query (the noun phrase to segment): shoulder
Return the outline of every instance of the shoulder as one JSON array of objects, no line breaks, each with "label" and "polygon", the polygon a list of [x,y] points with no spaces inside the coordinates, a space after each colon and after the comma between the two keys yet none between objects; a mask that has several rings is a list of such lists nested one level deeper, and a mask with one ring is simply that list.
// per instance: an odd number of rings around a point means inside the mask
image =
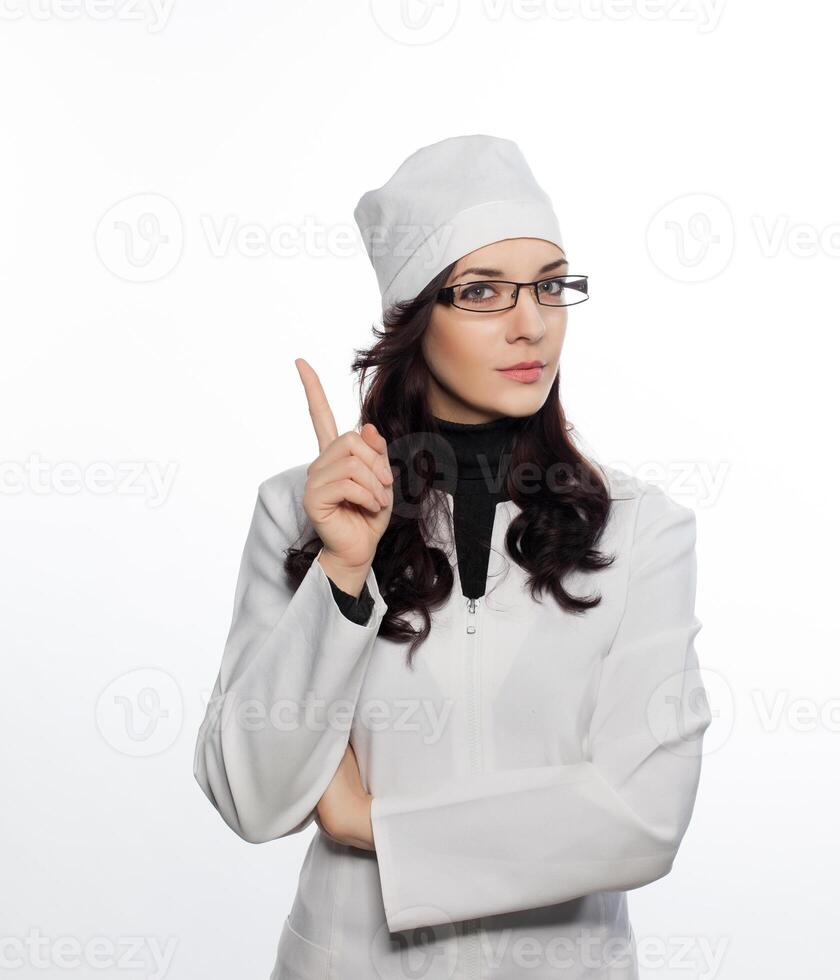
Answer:
[{"label": "shoulder", "polygon": [[660,485],[606,464],[597,464],[597,468],[604,478],[608,488],[611,504],[611,519],[622,532],[621,536],[628,545],[650,534],[653,529],[662,526],[674,526],[690,537],[694,537],[696,526],[696,516],[693,508],[678,499]]},{"label": "shoulder", "polygon": [[267,500],[279,498],[291,498],[302,499],[303,491],[307,477],[308,463],[300,463],[268,476],[258,485],[258,493]]},{"label": "shoulder", "polygon": [[291,539],[297,538],[303,531],[309,520],[303,506],[303,497],[309,463],[301,463],[278,472],[267,477],[260,482],[257,489],[257,507],[265,511],[274,523]]}]

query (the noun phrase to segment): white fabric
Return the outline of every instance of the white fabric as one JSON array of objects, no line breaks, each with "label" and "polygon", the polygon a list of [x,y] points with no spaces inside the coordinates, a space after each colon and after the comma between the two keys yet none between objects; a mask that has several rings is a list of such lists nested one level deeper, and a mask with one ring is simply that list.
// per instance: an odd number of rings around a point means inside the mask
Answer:
[{"label": "white fabric", "polygon": [[383,311],[396,302],[413,298],[443,269],[466,254],[494,242],[517,237],[543,238],[563,248],[560,228],[549,197],[537,183],[526,160],[516,143],[505,138],[476,134],[448,138],[416,150],[398,168],[385,184],[363,194],[353,212],[380,288]]},{"label": "white fabric", "polygon": [[[512,500],[497,503],[486,592],[472,613],[460,589],[454,544],[447,542],[456,582],[409,670],[403,646],[375,635],[387,607],[371,569],[366,581],[376,604],[366,626],[342,616],[320,563],[315,561],[296,592],[288,591],[282,571],[283,549],[308,537],[311,529],[301,503],[307,468],[301,464],[261,483],[241,563],[231,626],[217,680],[195,747],[194,776],[229,827],[250,843],[268,842],[306,828],[351,739],[372,804],[375,852],[340,845],[317,828],[307,853],[293,906],[282,928],[273,977],[303,980],[357,977],[406,980],[422,961],[423,980],[557,978],[559,955],[567,957],[563,977],[637,980],[635,942],[624,893],[668,874],[691,817],[700,775],[702,736],[712,719],[698,672],[694,639],[702,624],[695,614],[695,513],[651,484],[602,466],[615,499],[599,548],[618,557],[610,568],[568,576],[567,587],[575,594],[601,593],[602,604],[579,616],[564,612],[550,596],[531,600],[522,569],[504,556],[504,532],[519,509]],[[311,699],[321,705],[308,724],[292,725],[290,705]],[[244,701],[251,705],[238,721],[232,711]]]}]

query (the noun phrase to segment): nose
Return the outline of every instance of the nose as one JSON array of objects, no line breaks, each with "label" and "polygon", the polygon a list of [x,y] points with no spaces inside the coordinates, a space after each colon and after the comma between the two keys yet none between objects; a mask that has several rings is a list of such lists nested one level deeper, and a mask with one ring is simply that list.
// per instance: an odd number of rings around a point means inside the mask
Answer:
[{"label": "nose", "polygon": [[520,287],[516,304],[511,310],[510,332],[517,337],[524,337],[531,340],[538,340],[546,333],[546,324],[543,318],[543,308],[538,302],[534,294],[534,286]]}]

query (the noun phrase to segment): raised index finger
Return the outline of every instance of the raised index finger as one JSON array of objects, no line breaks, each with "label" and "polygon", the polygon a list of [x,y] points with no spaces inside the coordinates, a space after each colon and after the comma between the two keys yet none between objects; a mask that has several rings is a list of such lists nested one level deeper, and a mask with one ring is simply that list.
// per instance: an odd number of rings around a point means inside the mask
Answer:
[{"label": "raised index finger", "polygon": [[336,422],[319,379],[313,368],[302,358],[297,358],[294,363],[298,369],[305,391],[309,407],[309,411],[319,444],[320,453],[338,437]]}]

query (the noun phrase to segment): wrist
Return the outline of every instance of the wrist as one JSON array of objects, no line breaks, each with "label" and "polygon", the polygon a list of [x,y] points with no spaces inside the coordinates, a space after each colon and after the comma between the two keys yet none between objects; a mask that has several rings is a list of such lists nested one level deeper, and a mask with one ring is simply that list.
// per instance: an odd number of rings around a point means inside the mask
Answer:
[{"label": "wrist", "polygon": [[316,559],[330,579],[343,591],[358,598],[363,590],[371,565],[371,561],[359,566],[347,566],[336,560],[334,556],[324,548]]}]

